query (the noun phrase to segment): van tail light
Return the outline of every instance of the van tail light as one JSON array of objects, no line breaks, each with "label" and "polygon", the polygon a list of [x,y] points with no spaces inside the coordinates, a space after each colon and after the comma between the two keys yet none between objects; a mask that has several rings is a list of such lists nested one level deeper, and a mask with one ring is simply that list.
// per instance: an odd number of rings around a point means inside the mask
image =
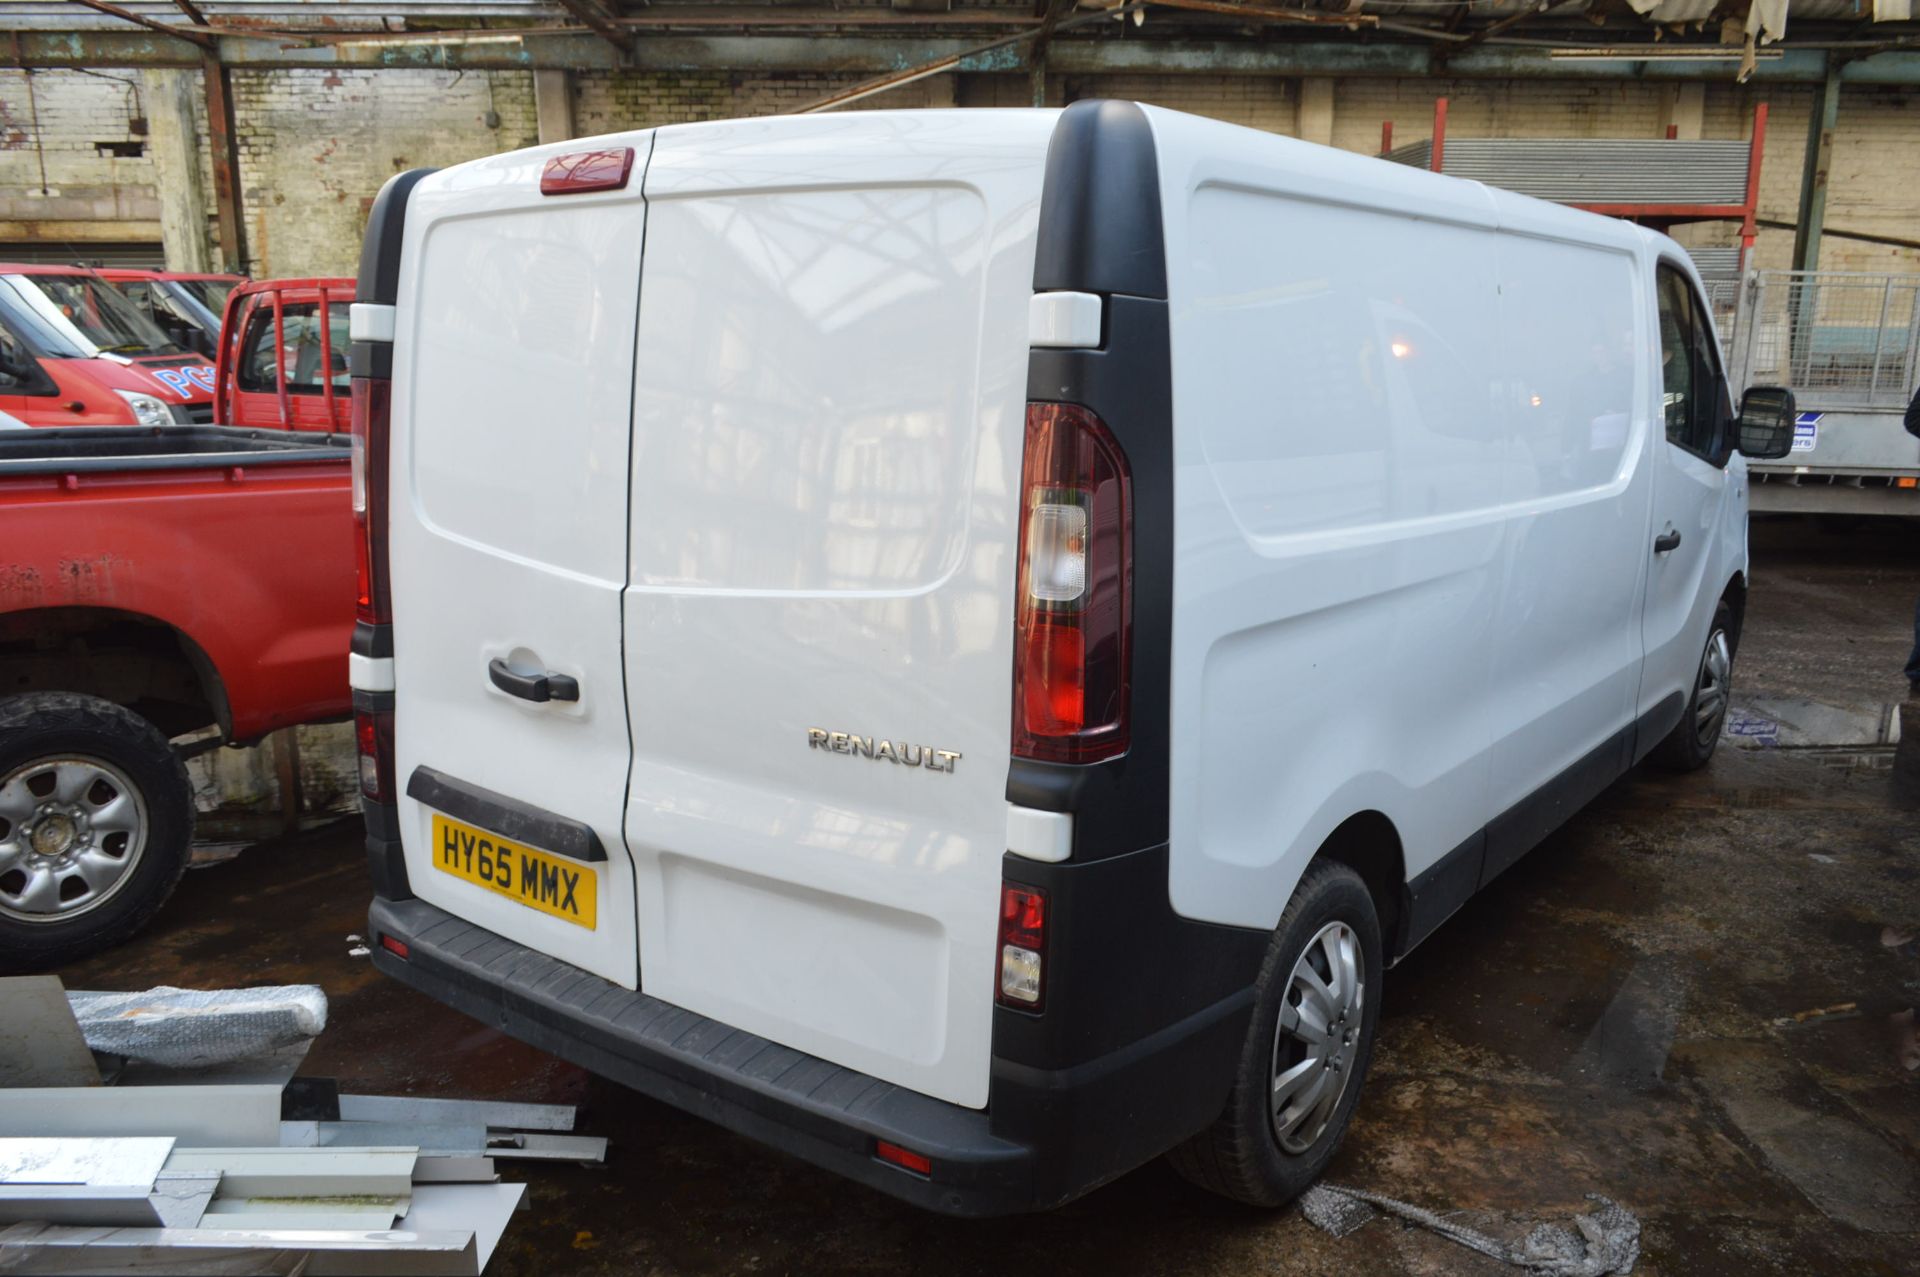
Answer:
[{"label": "van tail light", "polygon": [[381,378],[353,378],[351,407],[352,503],[358,541],[358,588],[357,613],[359,621],[378,625],[392,622],[388,565],[388,449],[391,401],[391,381]]},{"label": "van tail light", "polygon": [[999,928],[1000,973],[997,998],[1002,1004],[1031,1012],[1042,1009],[1045,994],[1044,965],[1047,912],[1047,896],[1041,889],[1013,884],[1003,884]]},{"label": "van tail light", "polygon": [[397,800],[394,781],[394,715],[392,710],[361,710],[356,711],[355,730],[360,788],[363,795],[373,803],[391,803]]},{"label": "van tail light", "polygon": [[1124,454],[1103,423],[1090,410],[1072,404],[1031,403],[1027,406],[1016,610],[1013,753],[1020,758],[1083,764],[1117,756],[1128,750],[1132,547],[1129,473]]}]

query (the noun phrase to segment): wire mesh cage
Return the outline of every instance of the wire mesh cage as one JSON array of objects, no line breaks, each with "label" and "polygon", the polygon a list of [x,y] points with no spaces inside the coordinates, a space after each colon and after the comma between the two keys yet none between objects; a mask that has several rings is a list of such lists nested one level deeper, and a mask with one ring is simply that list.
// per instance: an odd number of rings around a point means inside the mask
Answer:
[{"label": "wire mesh cage", "polygon": [[[1749,277],[1750,293],[1728,340],[1730,359],[1743,384],[1785,385],[1793,389],[1803,402],[1822,407],[1904,409],[1920,371],[1920,275],[1825,272],[1755,271]],[[1720,300],[1712,298],[1718,320]]]}]

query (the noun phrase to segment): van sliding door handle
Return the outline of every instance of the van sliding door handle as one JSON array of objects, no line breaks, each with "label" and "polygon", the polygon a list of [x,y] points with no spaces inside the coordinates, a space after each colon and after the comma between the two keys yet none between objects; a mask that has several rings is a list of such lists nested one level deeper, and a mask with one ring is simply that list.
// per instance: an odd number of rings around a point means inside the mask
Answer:
[{"label": "van sliding door handle", "polygon": [[490,660],[488,670],[490,679],[494,686],[511,695],[531,702],[542,703],[553,701],[577,702],[579,698],[579,684],[573,677],[551,672],[535,675],[523,675],[516,672],[501,657]]},{"label": "van sliding door handle", "polygon": [[1671,530],[1656,537],[1653,543],[1653,549],[1656,554],[1665,554],[1679,547],[1682,540],[1681,534],[1676,530]]}]

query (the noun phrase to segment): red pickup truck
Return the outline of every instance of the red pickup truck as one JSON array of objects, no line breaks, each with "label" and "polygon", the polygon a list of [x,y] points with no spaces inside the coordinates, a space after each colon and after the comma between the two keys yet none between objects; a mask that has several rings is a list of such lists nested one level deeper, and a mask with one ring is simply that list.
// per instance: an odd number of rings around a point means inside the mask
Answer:
[{"label": "red pickup truck", "polygon": [[169,895],[188,861],[195,807],[175,738],[212,726],[219,730],[207,743],[245,743],[281,727],[345,717],[352,711],[346,666],[357,593],[348,440],[342,435],[181,426],[105,427],[0,431],[0,972],[52,967],[116,943],[146,924]]},{"label": "red pickup truck", "polygon": [[357,282],[352,277],[249,281],[234,288],[227,298],[217,359],[214,419],[224,425],[347,432],[352,417],[348,369],[350,307]]}]

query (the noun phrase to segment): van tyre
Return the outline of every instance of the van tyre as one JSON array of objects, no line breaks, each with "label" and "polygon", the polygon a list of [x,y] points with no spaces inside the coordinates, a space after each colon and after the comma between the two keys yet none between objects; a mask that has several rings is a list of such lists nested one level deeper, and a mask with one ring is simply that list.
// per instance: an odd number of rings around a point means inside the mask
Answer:
[{"label": "van tyre", "polygon": [[149,922],[172,893],[189,861],[195,811],[185,768],[166,738],[146,720],[109,701],[74,693],[35,693],[0,699],[0,972],[42,971],[84,958],[126,940]]},{"label": "van tyre", "polygon": [[1732,610],[1724,600],[1717,605],[1710,632],[1697,667],[1695,680],[1683,717],[1671,732],[1648,755],[1656,765],[1675,771],[1693,771],[1705,766],[1712,757],[1723,730],[1730,701],[1732,665],[1736,647]]},{"label": "van tyre", "polygon": [[1294,1199],[1321,1174],[1343,1137],[1359,1095],[1372,1050],[1379,1009],[1383,964],[1380,926],[1371,895],[1360,876],[1342,863],[1318,860],[1309,867],[1282,916],[1258,977],[1254,1012],[1225,1110],[1212,1126],[1172,1152],[1169,1159],[1180,1174],[1203,1189],[1256,1206],[1273,1208]]}]

